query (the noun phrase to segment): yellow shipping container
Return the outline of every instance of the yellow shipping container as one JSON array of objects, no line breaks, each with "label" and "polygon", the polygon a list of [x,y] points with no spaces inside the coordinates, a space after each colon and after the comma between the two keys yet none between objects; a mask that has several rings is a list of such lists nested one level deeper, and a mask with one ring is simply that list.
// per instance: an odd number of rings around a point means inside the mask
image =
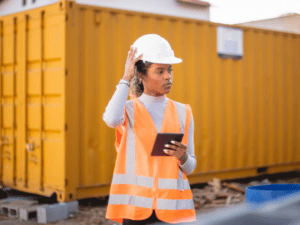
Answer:
[{"label": "yellow shipping container", "polygon": [[0,180],[4,186],[27,192],[48,196],[56,193],[58,201],[62,201],[108,195],[117,152],[114,147],[115,131],[107,127],[102,119],[105,108],[115,91],[115,87],[123,75],[126,56],[131,44],[140,36],[147,33],[157,33],[169,41],[175,52],[176,56],[183,59],[183,63],[174,66],[174,85],[168,97],[177,101],[190,104],[193,110],[195,125],[195,153],[197,160],[197,166],[194,172],[188,177],[191,184],[205,182],[215,177],[223,179],[248,177],[260,174],[290,171],[300,169],[300,35],[291,34],[243,27],[244,56],[239,60],[219,58],[217,52],[216,41],[218,24],[202,21],[82,5],[78,5],[74,2],[64,0],[49,6],[5,16],[0,18],[0,73],[1,123]]}]

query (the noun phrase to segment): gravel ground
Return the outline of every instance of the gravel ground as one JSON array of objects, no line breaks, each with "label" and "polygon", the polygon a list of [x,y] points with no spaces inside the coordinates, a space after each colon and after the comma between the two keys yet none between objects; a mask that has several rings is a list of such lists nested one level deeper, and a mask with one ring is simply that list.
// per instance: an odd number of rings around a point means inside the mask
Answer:
[{"label": "gravel ground", "polygon": [[[221,208],[226,208],[234,206],[238,204],[245,204],[245,194],[240,191],[225,187],[221,186],[221,191],[222,195],[216,194],[215,189],[217,187],[210,183],[210,185],[194,187],[192,185],[192,188],[197,215],[215,211]],[[105,219],[106,208],[107,202],[107,198],[103,200],[97,199],[87,199],[79,201],[79,213],[70,216],[68,219],[59,221],[60,222],[47,223],[49,224],[68,225],[66,224],[79,225],[92,225],[96,224],[111,225],[118,225],[122,224],[109,220]],[[300,183],[300,176],[296,177],[272,180],[270,181],[266,179],[262,180],[253,180],[246,182],[228,182],[228,183],[237,185],[243,188],[252,185],[259,184],[263,184],[264,182],[277,183]],[[13,224],[28,224],[33,225],[38,223],[36,221],[24,222],[17,219],[12,219],[1,214],[0,215],[0,225]],[[226,197],[224,198],[224,194],[230,196],[237,201],[230,203],[224,204],[224,201],[226,201]],[[214,204],[214,201],[219,202]]]},{"label": "gravel ground", "polygon": [[[66,224],[71,225],[71,224],[78,225],[100,225],[98,224],[105,225],[121,225],[121,223],[117,223],[117,222],[105,219],[106,206],[80,206],[79,211],[79,213],[75,214],[71,217],[65,220],[62,220],[58,222],[49,223],[47,224],[68,225]],[[9,224],[27,224],[29,225],[38,224],[36,221],[24,222],[17,219],[11,219],[7,217],[0,214],[0,225]],[[219,208],[224,208],[224,206],[220,206],[218,207],[214,206],[212,207],[208,205],[206,205],[200,209],[197,209],[196,212],[201,214],[202,213],[204,214],[208,212],[211,212],[218,209]]]}]

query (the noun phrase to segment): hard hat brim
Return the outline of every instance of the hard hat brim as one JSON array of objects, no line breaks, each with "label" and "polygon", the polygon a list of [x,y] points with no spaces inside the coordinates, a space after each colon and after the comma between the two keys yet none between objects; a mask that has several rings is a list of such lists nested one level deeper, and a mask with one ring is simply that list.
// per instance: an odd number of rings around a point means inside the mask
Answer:
[{"label": "hard hat brim", "polygon": [[177,64],[182,62],[182,59],[176,57],[172,57],[162,58],[158,60],[157,61],[152,59],[153,60],[150,60],[144,59],[142,56],[141,60],[153,63],[162,64]]}]

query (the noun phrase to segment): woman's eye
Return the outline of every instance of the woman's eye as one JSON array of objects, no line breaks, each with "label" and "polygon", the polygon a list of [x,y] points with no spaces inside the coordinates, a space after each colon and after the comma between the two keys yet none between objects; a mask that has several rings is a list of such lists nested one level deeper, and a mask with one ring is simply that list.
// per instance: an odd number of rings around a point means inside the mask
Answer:
[{"label": "woman's eye", "polygon": [[163,74],[163,71],[159,71],[159,74]]}]

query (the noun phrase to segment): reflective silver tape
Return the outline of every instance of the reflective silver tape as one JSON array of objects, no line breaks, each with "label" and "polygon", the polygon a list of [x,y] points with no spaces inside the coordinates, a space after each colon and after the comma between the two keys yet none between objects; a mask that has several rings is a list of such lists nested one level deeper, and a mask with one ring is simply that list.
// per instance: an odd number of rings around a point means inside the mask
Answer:
[{"label": "reflective silver tape", "polygon": [[[178,115],[180,124],[180,132],[183,133],[185,132],[186,120],[186,112],[185,105],[174,101],[175,103]],[[187,181],[188,185],[189,188],[189,184],[188,181],[183,179],[183,173],[181,169],[179,169],[179,173],[178,175],[179,179],[177,185],[177,189],[181,191],[184,191],[184,189],[190,189],[186,187],[186,183]]]},{"label": "reflective silver tape", "polygon": [[159,178],[158,183],[158,188],[161,189],[171,189],[186,190],[190,189],[190,186],[188,180],[184,180],[180,181],[179,179],[167,179]]},{"label": "reflective silver tape", "polygon": [[178,190],[183,191],[184,191],[184,184],[183,173],[181,169],[179,169],[179,177],[178,186]]},{"label": "reflective silver tape", "polygon": [[153,188],[154,184],[154,179],[153,177],[149,177],[136,175],[136,181],[135,185],[146,187]]},{"label": "reflective silver tape", "polygon": [[126,174],[113,174],[112,183],[113,184],[127,184],[127,179]]},{"label": "reflective silver tape", "polygon": [[168,210],[177,210],[190,209],[194,209],[194,203],[192,199],[181,199],[177,200],[169,199],[158,199],[157,202],[157,209]]},{"label": "reflective silver tape", "polygon": [[111,194],[109,197],[109,199],[108,204],[115,205],[121,204],[128,205],[136,206],[141,207],[148,208],[152,208],[153,199],[151,198],[137,196],[129,195],[125,195]]},{"label": "reflective silver tape", "polygon": [[134,175],[133,177],[129,177],[128,175],[124,174],[113,174],[112,184],[128,184],[135,185],[152,188],[154,183],[154,178],[151,177],[141,176]]},{"label": "reflective silver tape", "polygon": [[128,123],[127,130],[126,150],[126,173],[128,181],[130,184],[135,184],[136,180],[135,173],[135,146],[136,148],[135,143],[134,124],[134,107],[130,107],[130,106],[125,108],[128,116],[128,121],[130,121],[130,123]]}]

